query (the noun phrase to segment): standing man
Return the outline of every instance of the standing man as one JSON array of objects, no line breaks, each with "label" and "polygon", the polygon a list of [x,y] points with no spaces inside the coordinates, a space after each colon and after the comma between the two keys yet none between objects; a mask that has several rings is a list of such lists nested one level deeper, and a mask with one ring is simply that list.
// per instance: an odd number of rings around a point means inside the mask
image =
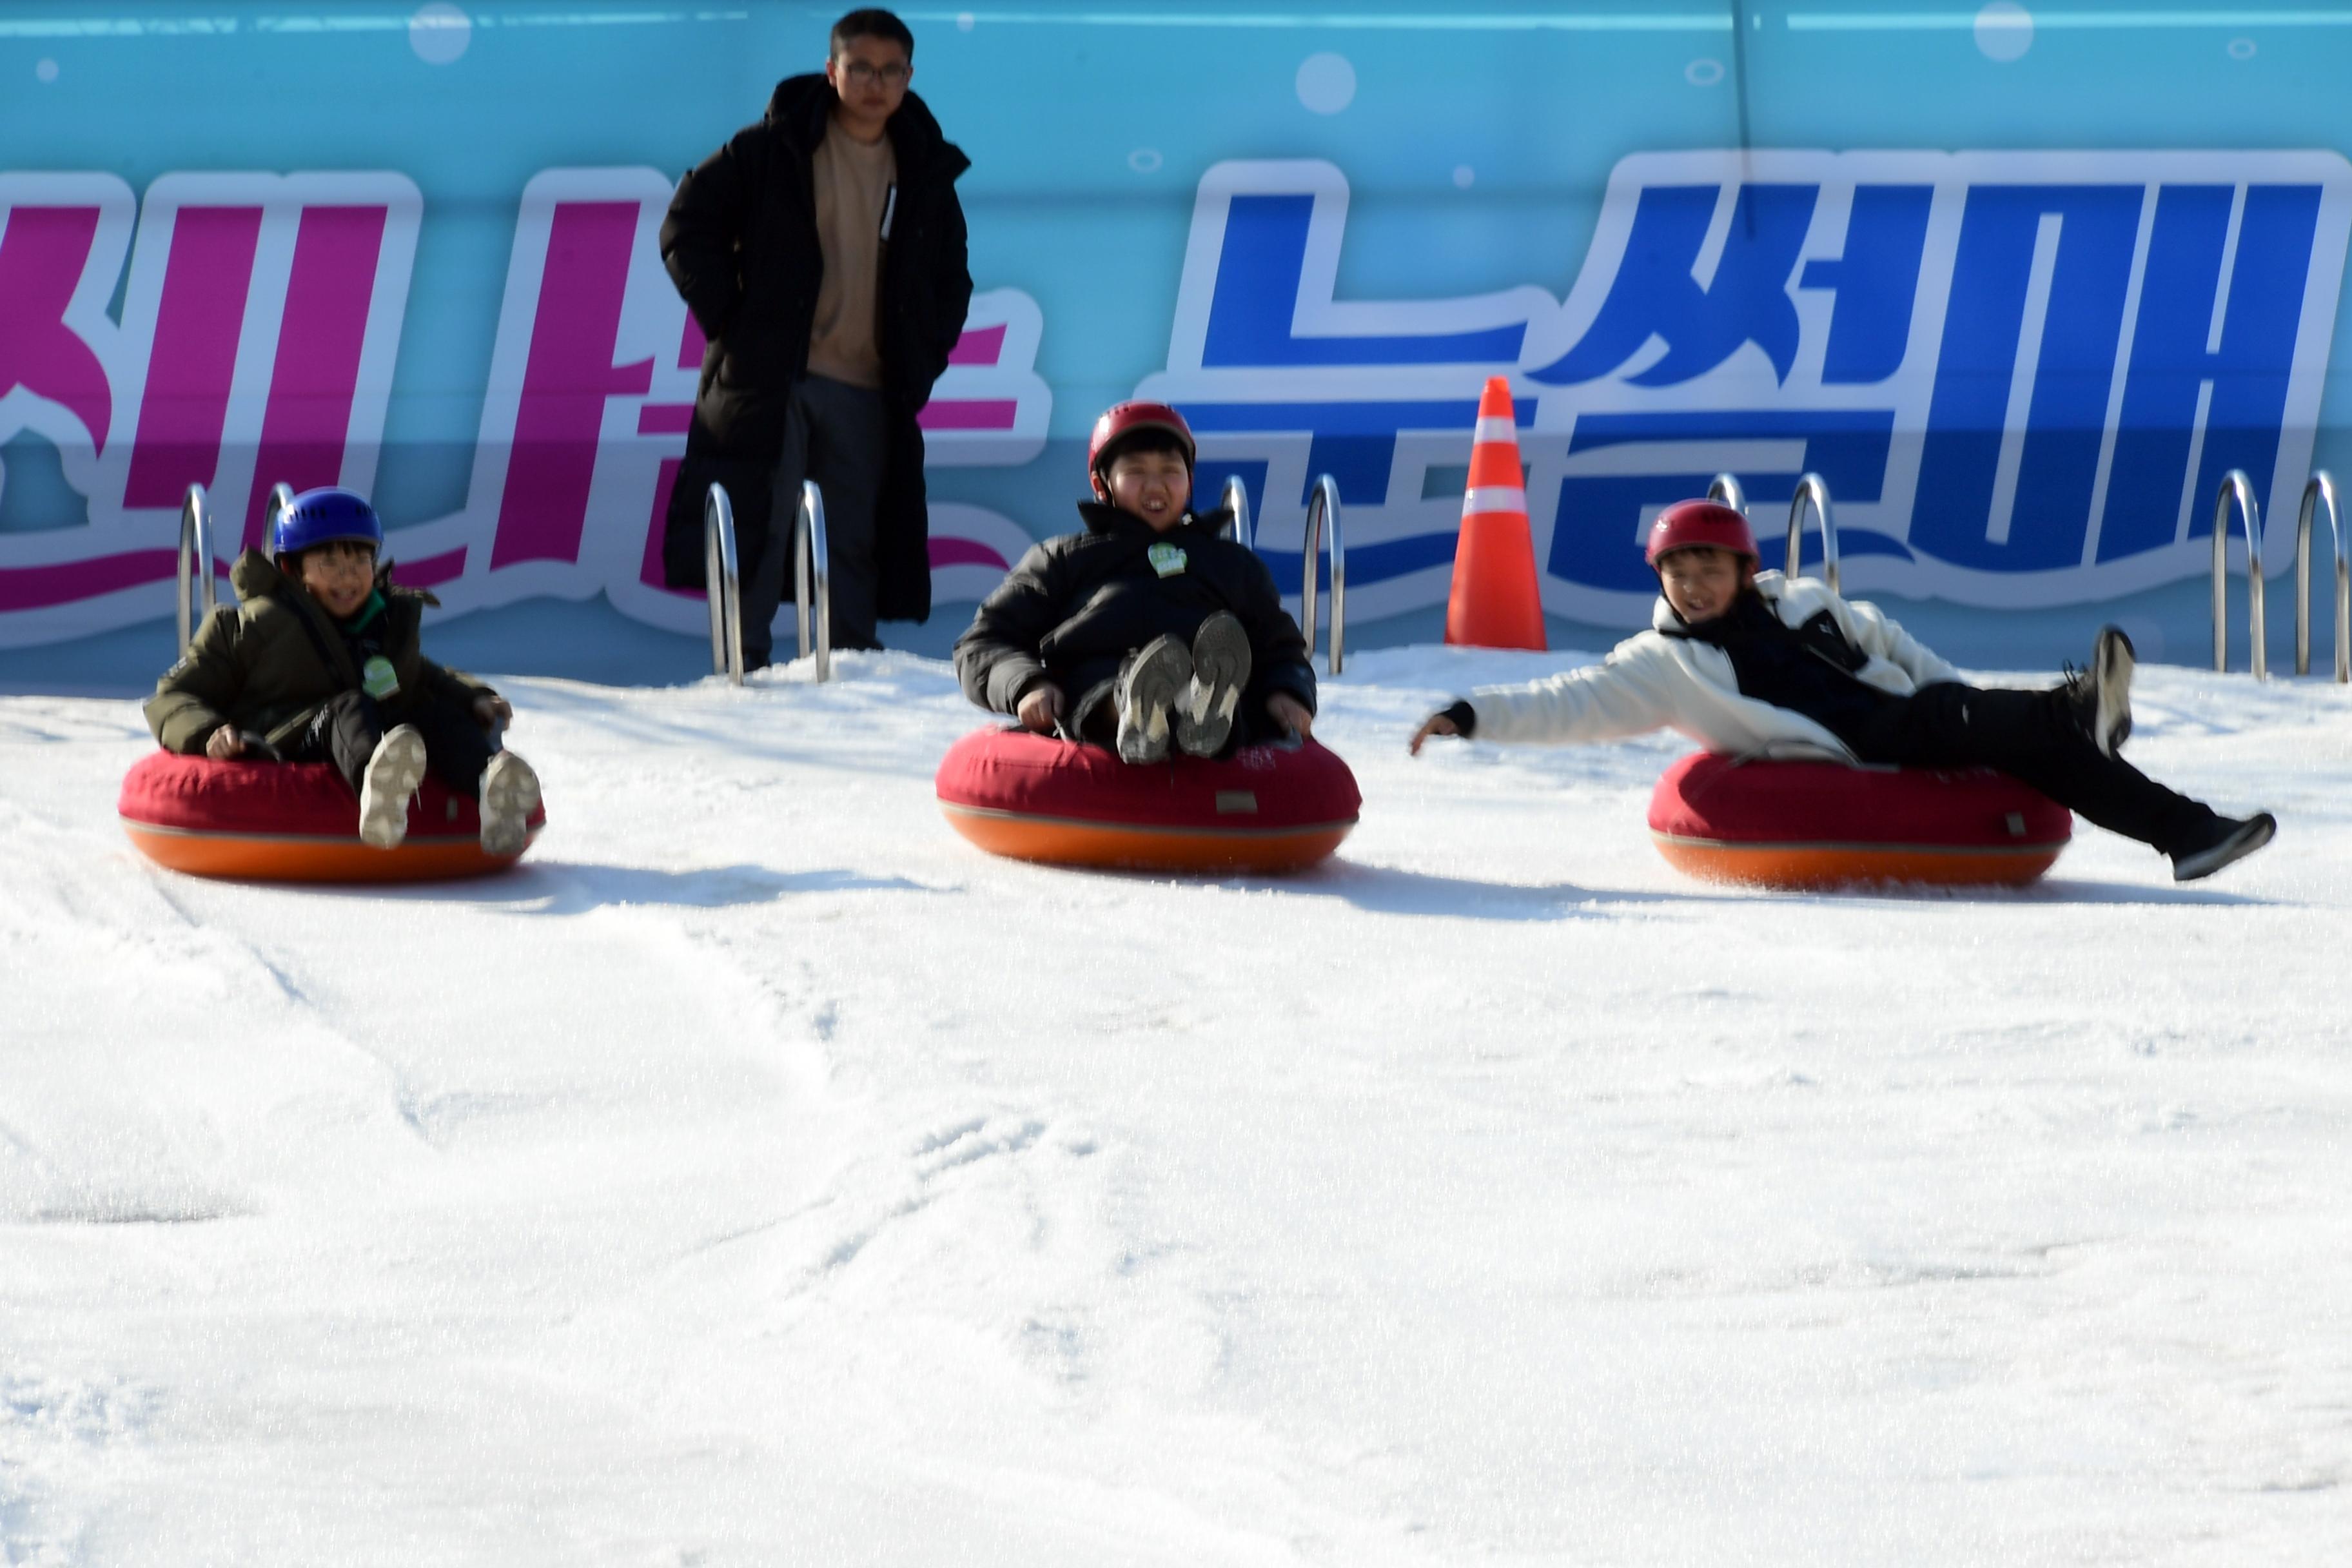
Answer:
[{"label": "standing man", "polygon": [[674,586],[701,585],[703,497],[710,481],[725,482],[734,506],[742,563],[742,633],[746,669],[770,663],[771,628],[791,561],[792,527],[803,479],[815,479],[824,493],[830,553],[832,645],[840,648],[877,648],[877,619],[925,620],[930,602],[923,443],[917,418],[961,333],[971,292],[965,223],[953,183],[971,164],[909,88],[914,38],[891,11],[865,7],[834,24],[825,69],[779,82],[761,121],[744,128],[680,182],[659,237],[665,265],[708,340],[687,453],[671,498],[665,536],[666,578]]}]

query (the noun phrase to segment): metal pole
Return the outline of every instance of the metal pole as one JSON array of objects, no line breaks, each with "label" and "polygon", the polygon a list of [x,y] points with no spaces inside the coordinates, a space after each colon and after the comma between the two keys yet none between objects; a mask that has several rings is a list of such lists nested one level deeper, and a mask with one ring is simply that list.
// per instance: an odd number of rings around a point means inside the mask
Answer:
[{"label": "metal pole", "polygon": [[1727,506],[1745,515],[1748,510],[1748,501],[1742,486],[1737,477],[1727,472],[1717,473],[1708,485],[1706,499]]},{"label": "metal pole", "polygon": [[727,675],[731,685],[741,686],[743,679],[739,562],[731,504],[723,485],[713,482],[707,490],[705,510],[706,575],[714,672]]},{"label": "metal pole", "polygon": [[814,639],[814,679],[824,683],[830,677],[829,553],[821,489],[814,480],[803,480],[794,522],[795,598],[800,656],[809,656]]},{"label": "metal pole", "polygon": [[2315,470],[2304,490],[2299,510],[2296,539],[2296,674],[2309,673],[2309,606],[2311,537],[2315,510],[2324,503],[2327,514],[2335,559],[2335,679],[2338,683],[2352,682],[2352,559],[2347,559],[2336,487],[2329,471]]},{"label": "metal pole", "polygon": [[1318,616],[1318,563],[1328,521],[1332,595],[1332,607],[1328,669],[1333,677],[1342,673],[1343,662],[1346,575],[1340,500],[1335,478],[1327,473],[1318,478],[1307,509],[1302,597],[1303,620],[1306,646],[1310,661],[1316,642]]},{"label": "metal pole", "polygon": [[2241,468],[2227,471],[2217,493],[2213,529],[2212,598],[2215,671],[2226,672],[2226,583],[2228,527],[2233,508],[2242,519],[2248,548],[2251,671],[2258,681],[2266,679],[2265,634],[2260,516],[2258,504],[2248,475]]},{"label": "metal pole", "polygon": [[1245,486],[1238,474],[1228,477],[1222,490],[1221,506],[1232,515],[1227,536],[1246,546],[1253,546],[1253,532],[1248,493]]},{"label": "metal pole", "polygon": [[1823,543],[1824,580],[1832,592],[1841,592],[1839,549],[1832,518],[1830,493],[1824,480],[1817,473],[1808,472],[1800,479],[1791,505],[1787,541],[1787,574],[1791,580],[1800,575],[1801,530],[1809,504],[1819,519]]},{"label": "metal pole", "polygon": [[184,656],[193,642],[194,625],[217,606],[217,597],[208,497],[203,485],[191,483],[184,498],[178,552],[176,618],[179,652]]}]

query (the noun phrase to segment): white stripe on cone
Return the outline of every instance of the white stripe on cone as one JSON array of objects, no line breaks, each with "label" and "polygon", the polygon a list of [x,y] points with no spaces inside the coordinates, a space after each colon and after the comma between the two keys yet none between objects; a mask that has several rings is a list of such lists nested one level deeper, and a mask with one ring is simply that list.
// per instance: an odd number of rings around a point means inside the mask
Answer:
[{"label": "white stripe on cone", "polygon": [[1526,496],[1523,487],[1480,487],[1465,490],[1464,517],[1490,513],[1525,513],[1527,509]]},{"label": "white stripe on cone", "polygon": [[1514,421],[1507,416],[1492,416],[1478,417],[1474,431],[1474,444],[1509,442],[1516,444],[1516,428]]}]

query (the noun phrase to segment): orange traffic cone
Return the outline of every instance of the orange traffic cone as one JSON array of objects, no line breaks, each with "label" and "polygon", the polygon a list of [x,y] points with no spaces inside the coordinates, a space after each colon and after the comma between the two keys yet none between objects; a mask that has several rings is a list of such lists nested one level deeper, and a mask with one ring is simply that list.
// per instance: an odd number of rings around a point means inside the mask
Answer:
[{"label": "orange traffic cone", "polygon": [[1547,645],[1508,382],[1501,376],[1488,378],[1481,398],[1449,597],[1444,640],[1449,645],[1544,650]]}]

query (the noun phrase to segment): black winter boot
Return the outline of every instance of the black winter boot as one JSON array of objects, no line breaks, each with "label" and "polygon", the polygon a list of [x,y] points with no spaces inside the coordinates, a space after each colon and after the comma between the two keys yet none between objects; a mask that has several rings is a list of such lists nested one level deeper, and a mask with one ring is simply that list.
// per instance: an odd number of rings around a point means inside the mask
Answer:
[{"label": "black winter boot", "polygon": [[2263,811],[2243,820],[2216,816],[2208,828],[2189,844],[2174,849],[2171,854],[2176,882],[2200,879],[2264,847],[2274,835],[2276,824],[2273,815]]}]

